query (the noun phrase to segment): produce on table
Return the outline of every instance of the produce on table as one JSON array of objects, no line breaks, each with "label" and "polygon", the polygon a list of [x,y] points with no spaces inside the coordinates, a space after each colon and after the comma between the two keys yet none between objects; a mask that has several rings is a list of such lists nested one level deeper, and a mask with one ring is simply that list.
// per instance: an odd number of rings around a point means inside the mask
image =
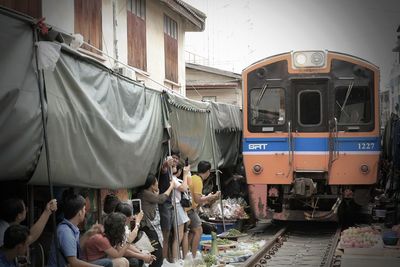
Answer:
[{"label": "produce on table", "polygon": [[229,229],[224,236],[225,237],[234,237],[242,235],[243,233],[236,229],[232,228],[233,229]]},{"label": "produce on table", "polygon": [[377,245],[381,239],[381,236],[379,232],[371,227],[350,227],[342,232],[341,237],[340,244],[341,242],[341,247],[346,248],[369,248],[373,247]]},{"label": "produce on table", "polygon": [[203,259],[207,267],[209,267],[213,265],[213,264],[217,264],[217,258],[216,256],[211,254],[212,253],[208,253],[203,256]]},{"label": "produce on table", "polygon": [[[244,219],[248,219],[249,217],[245,211],[244,209],[248,206],[247,205],[246,201],[242,198],[229,198],[227,199],[223,199],[222,201],[224,209],[224,218],[230,220]],[[209,218],[223,219],[222,218],[222,214],[220,202],[216,202],[208,208],[207,207],[203,207],[204,214]]]},{"label": "produce on table", "polygon": [[[216,239],[217,243],[218,246],[223,245],[230,245],[234,243],[234,242],[227,239],[218,238]],[[207,240],[205,241],[201,241],[201,244],[205,245],[209,245],[213,242],[211,240]]]}]

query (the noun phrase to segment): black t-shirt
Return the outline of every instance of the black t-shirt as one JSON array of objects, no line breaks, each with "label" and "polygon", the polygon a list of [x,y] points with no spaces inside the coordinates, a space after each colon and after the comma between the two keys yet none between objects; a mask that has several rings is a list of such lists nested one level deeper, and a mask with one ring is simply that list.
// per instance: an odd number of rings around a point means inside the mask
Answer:
[{"label": "black t-shirt", "polygon": [[169,171],[168,171],[164,173],[161,172],[158,183],[159,190],[159,194],[163,194],[169,187],[170,186],[170,182]]}]

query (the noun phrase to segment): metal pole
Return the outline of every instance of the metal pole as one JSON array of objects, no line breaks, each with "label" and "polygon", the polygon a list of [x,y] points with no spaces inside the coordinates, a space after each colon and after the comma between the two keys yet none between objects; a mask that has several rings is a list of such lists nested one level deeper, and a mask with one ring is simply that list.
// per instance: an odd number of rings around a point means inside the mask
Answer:
[{"label": "metal pole", "polygon": [[[218,191],[220,191],[221,192],[220,178],[219,175],[218,164],[216,161],[215,150],[214,145],[216,142],[214,135],[215,133],[213,129],[212,124],[210,113],[209,111],[208,113],[208,117],[210,125],[211,132],[212,148],[212,153],[214,164],[216,177],[216,181],[218,189]],[[219,197],[219,200],[221,208],[221,213],[223,225],[223,229],[225,233],[226,230],[226,227],[224,215],[224,210],[222,198],[222,193],[221,193]]]},{"label": "metal pole", "polygon": [[[35,43],[34,50],[35,57],[36,63],[36,67],[38,82],[38,86],[40,98],[41,110],[42,126],[43,124],[44,142],[46,159],[47,171],[47,175],[50,193],[50,198],[54,200],[54,194],[52,181],[51,176],[51,170],[49,149],[47,131],[47,123],[45,115],[44,104],[45,103],[44,96],[44,87],[41,85],[44,84],[44,75],[43,70],[41,71],[39,70],[38,59],[38,47]],[[54,212],[52,215],[52,222],[54,230],[54,237],[53,241],[56,249],[56,258],[57,266],[59,266],[60,261],[58,252],[60,248],[59,247],[59,242],[55,242],[58,240],[57,235],[57,230],[56,217]],[[39,40],[37,30],[38,30],[35,26],[33,30],[34,34],[34,39],[36,42]]]},{"label": "metal pole", "polygon": [[[176,204],[175,187],[172,191],[172,197],[171,201],[173,206],[174,212],[174,218],[175,218],[174,223],[175,239],[176,237],[178,259],[182,259],[181,255],[180,254],[180,248],[179,239],[177,213]],[[168,143],[168,156],[171,156],[171,142],[169,138]],[[173,176],[172,167],[169,167],[169,172],[170,180],[173,181]]]}]

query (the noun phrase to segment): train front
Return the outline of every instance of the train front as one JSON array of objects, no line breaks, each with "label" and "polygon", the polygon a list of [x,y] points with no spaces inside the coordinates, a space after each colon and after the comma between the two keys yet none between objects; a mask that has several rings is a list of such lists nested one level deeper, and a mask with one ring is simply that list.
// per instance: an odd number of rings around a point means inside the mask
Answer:
[{"label": "train front", "polygon": [[[378,68],[365,60],[346,54],[324,51],[298,51],[270,57],[255,63],[243,71],[243,113],[244,117],[243,138],[243,155],[249,192],[250,204],[256,217],[261,220],[275,219],[284,220],[338,220],[338,214],[346,216],[368,204],[370,197],[370,190],[377,180],[378,162],[380,152],[378,95],[379,73]],[[344,205],[351,207],[340,212]]]}]

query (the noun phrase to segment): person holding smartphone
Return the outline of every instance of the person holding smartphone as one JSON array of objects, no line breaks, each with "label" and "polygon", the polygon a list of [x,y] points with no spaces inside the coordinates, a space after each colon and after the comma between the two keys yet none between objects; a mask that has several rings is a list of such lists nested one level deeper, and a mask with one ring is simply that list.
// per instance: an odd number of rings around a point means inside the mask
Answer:
[{"label": "person holding smartphone", "polygon": [[[120,202],[115,208],[115,212],[123,213],[126,217],[125,226],[125,240],[127,240],[131,231],[130,226],[133,221],[135,221],[135,225],[133,230],[140,228],[140,223],[143,217],[143,211],[139,210],[134,216],[132,207],[129,203]],[[132,244],[128,249],[124,256],[128,259],[130,267],[141,267],[143,264],[143,262],[150,264],[157,258],[153,254],[143,252],[139,249],[138,249],[133,242]]]},{"label": "person holding smartphone", "polygon": [[163,235],[161,229],[160,220],[159,205],[165,202],[169,197],[173,189],[173,183],[171,180],[169,183],[169,187],[161,195],[159,192],[159,186],[158,181],[155,175],[149,174],[147,178],[144,186],[142,186],[138,194],[138,198],[141,199],[142,207],[144,214],[144,218],[141,223],[142,227],[141,229],[146,233],[155,249],[155,251],[151,253],[157,258],[148,266],[153,267],[158,267],[162,266],[164,258],[163,257]]},{"label": "person holding smartphone", "polygon": [[[174,239],[172,246],[172,253],[173,261],[176,262],[178,258],[179,251],[177,249],[178,243],[181,244],[184,237],[184,229],[185,223],[189,222],[189,217],[184,209],[181,204],[182,193],[188,193],[188,177],[190,172],[190,168],[189,164],[184,167],[179,163],[177,167],[172,167],[173,173],[173,179],[175,191],[175,199],[177,216],[177,220],[179,241],[175,238],[176,235],[174,235]],[[187,246],[182,248],[183,255],[187,255],[186,254],[188,250]]]},{"label": "person holding smartphone", "polygon": [[[174,209],[171,198],[169,195],[168,198],[163,202],[159,204],[160,222],[162,232],[163,236],[163,257],[171,262],[174,259],[168,255],[168,250],[171,245],[169,242],[170,238],[170,234],[173,233],[174,223]],[[159,193],[162,194],[166,192],[169,187],[172,177],[171,169],[177,166],[180,160],[180,151],[172,151],[170,156],[168,156],[161,166],[158,183],[159,189]]]}]

